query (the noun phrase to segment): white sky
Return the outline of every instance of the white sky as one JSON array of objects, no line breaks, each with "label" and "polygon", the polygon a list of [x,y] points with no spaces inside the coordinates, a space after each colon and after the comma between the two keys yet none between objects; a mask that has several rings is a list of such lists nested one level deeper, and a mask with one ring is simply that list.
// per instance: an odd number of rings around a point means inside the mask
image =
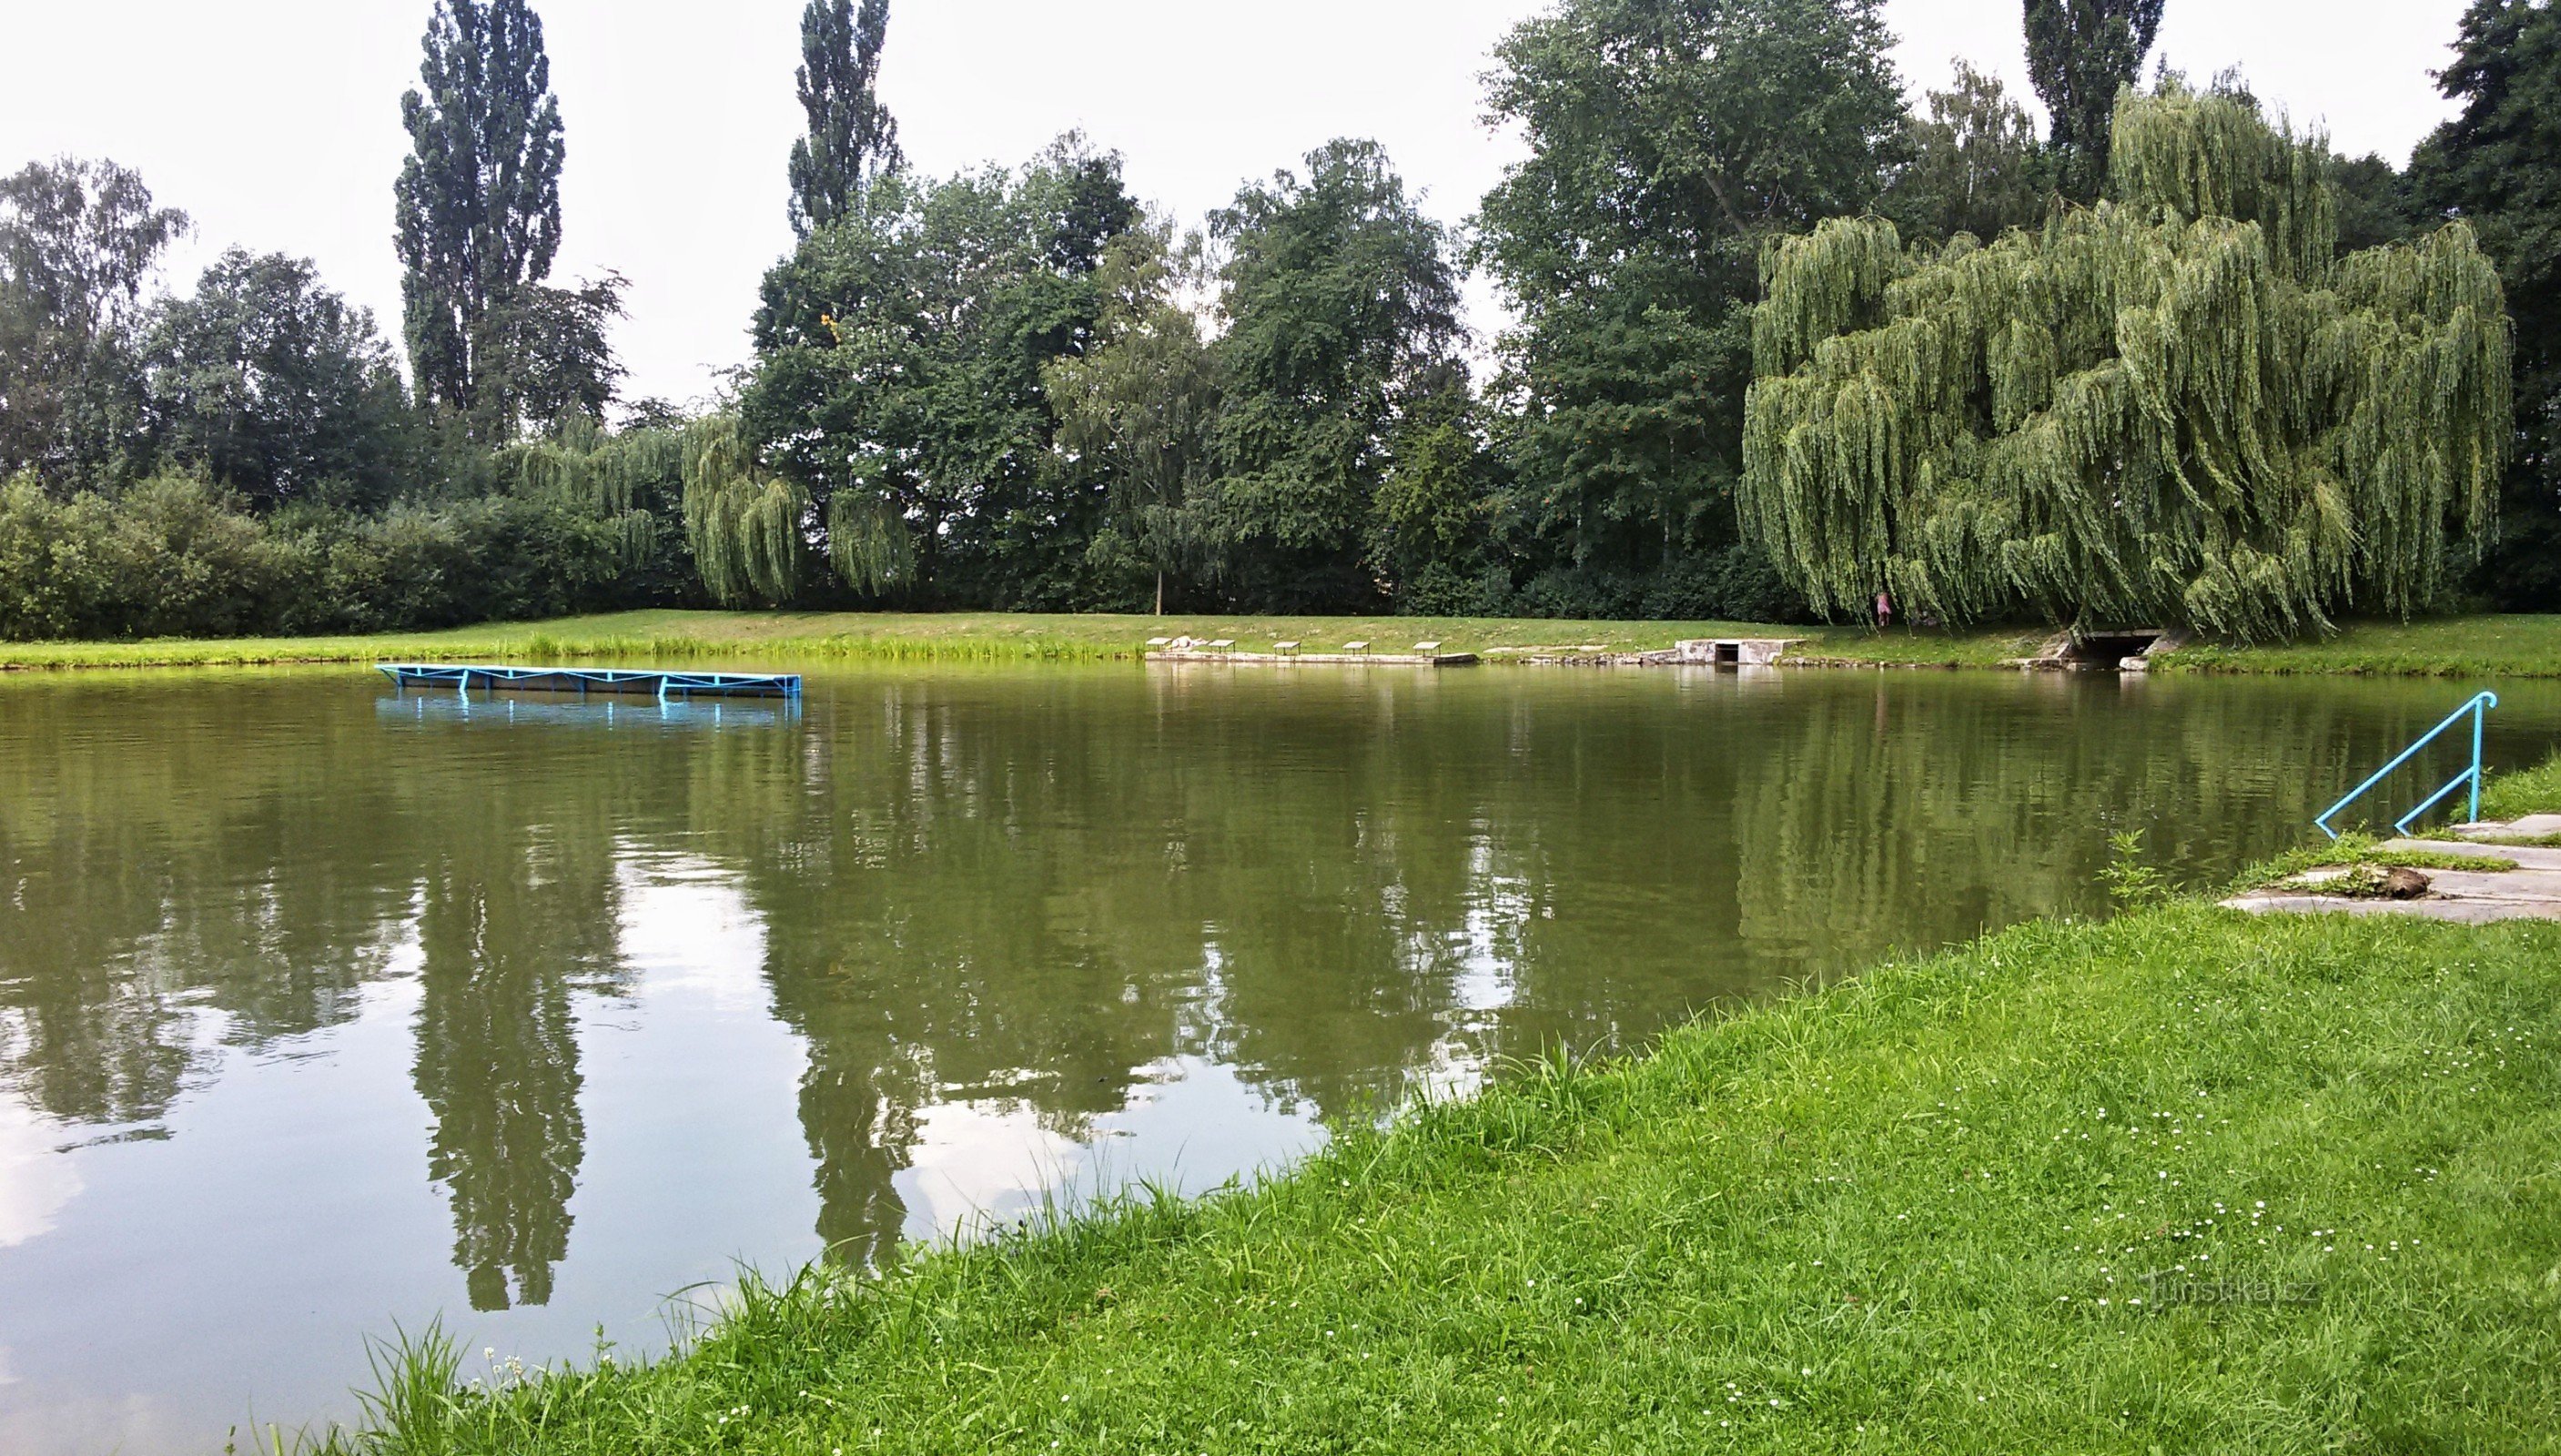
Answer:
[{"label": "white sky", "polygon": [[[930,171],[1024,159],[1071,126],[1125,154],[1133,190],[1191,220],[1331,136],[1376,137],[1444,220],[1461,222],[1515,151],[1479,125],[1480,78],[1492,43],[1545,0],[1301,0],[1285,5],[1167,0],[896,0],[883,85],[911,159]],[[191,212],[199,230],[171,270],[176,287],[227,243],[316,257],[328,283],[375,310],[387,336],[399,333],[390,188],[406,146],[397,96],[415,81],[427,0],[0,0],[0,169],[63,153],[110,157],[140,170],[163,202]],[[786,247],[784,156],[801,123],[791,83],[801,0],[538,0],[568,126],[567,239],[558,278],[614,267],[631,278],[630,318],[615,335],[634,394],[694,399],[748,352],[744,333],[762,273]],[[2328,127],[2343,151],[2381,150],[2398,162],[2447,111],[2428,74],[2443,64],[2464,0],[2169,0],[2160,53],[2198,78],[2239,62],[2262,98]],[[1906,80],[1917,88],[1944,81],[1953,55],[1996,71],[2027,98],[2017,0],[1886,0]],[[1487,288],[1470,289],[1479,326],[1494,322]]]}]

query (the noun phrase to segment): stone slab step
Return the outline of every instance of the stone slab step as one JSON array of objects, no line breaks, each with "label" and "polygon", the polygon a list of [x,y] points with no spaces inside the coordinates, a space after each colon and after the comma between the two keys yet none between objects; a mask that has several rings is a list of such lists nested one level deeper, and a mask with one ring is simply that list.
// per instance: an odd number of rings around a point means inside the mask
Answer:
[{"label": "stone slab step", "polygon": [[2474,859],[2510,861],[2522,871],[2561,871],[2561,848],[2519,847],[2437,840],[2396,840],[2385,845],[2384,850],[2392,851],[2439,854]]},{"label": "stone slab step", "polygon": [[2225,901],[2227,907],[2255,913],[2339,913],[2363,915],[2394,914],[2467,924],[2484,924],[2513,919],[2561,920],[2561,898],[2546,900],[2515,900],[2473,898],[2436,898],[2402,901],[2260,891]]}]

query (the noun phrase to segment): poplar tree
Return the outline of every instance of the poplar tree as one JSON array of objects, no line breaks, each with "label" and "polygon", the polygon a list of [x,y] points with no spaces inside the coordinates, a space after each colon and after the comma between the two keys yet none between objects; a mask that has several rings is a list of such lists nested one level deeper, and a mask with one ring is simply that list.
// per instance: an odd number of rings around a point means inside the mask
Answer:
[{"label": "poplar tree", "polygon": [[2085,204],[2095,199],[2108,176],[2111,128],[2120,92],[2136,81],[2159,26],[2165,0],[2024,0],[2025,38],[2031,82],[2051,114],[2051,141],[2062,152],[2064,194]]},{"label": "poplar tree", "polygon": [[853,0],[809,0],[802,19],[803,63],[797,73],[797,91],[807,122],[807,134],[794,142],[789,160],[790,216],[795,233],[802,237],[847,215],[875,179],[904,166],[893,117],[877,97],[877,82],[888,17],[888,0],[862,0],[858,11]]},{"label": "poplar tree", "polygon": [[404,271],[405,334],[420,402],[455,411],[482,433],[513,432],[516,405],[508,391],[510,338],[522,330],[508,317],[549,274],[561,242],[560,175],[565,155],[563,122],[551,85],[541,20],[524,0],[438,0],[424,39],[423,88],[405,92],[401,110],[413,145],[397,183],[397,244]]},{"label": "poplar tree", "polygon": [[1765,263],[1767,300],[1754,319],[1758,379],[1746,405],[1743,518],[1791,581],[1823,613],[1867,617],[1883,592],[1907,615],[1962,621],[2031,615],[2088,626],[2188,626],[2249,640],[2322,631],[2341,613],[2406,615],[2440,600],[2450,559],[2473,553],[2488,528],[2511,431],[2509,327],[2498,273],[2460,223],[2419,242],[2338,256],[2328,148],[2275,131],[2242,99],[2170,86],[2124,100],[2115,122],[2111,203],[2060,212],[2040,232],[1908,251],[1890,222],[1838,219],[1773,249]]}]

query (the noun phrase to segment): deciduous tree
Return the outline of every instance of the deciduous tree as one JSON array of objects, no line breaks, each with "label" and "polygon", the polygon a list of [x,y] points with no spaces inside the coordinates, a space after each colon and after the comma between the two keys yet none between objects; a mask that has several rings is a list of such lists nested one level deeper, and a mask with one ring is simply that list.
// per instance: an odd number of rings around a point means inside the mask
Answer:
[{"label": "deciduous tree", "polygon": [[2327,148],[2273,131],[2247,103],[2172,87],[2120,105],[2113,144],[2113,203],[2061,213],[2041,232],[1915,254],[1882,219],[1834,220],[1773,251],[1755,335],[1759,374],[1747,411],[1745,518],[1794,584],[1823,612],[1867,617],[1883,592],[1906,613],[1956,622],[2018,614],[2098,626],[2186,625],[2248,639],[2323,630],[2341,612],[2409,614],[2440,600],[2449,560],[2487,528],[2510,435],[2509,339],[2498,275],[2462,225],[2421,242],[2338,257]]},{"label": "deciduous tree", "polygon": [[2032,116],[2007,94],[1999,80],[1959,61],[1951,87],[1926,95],[1926,114],[1914,113],[1907,122],[1907,151],[1878,207],[1909,239],[1942,243],[1962,232],[1989,242],[2011,228],[2036,226],[2044,221],[2056,185],[2050,158],[2038,141]]},{"label": "deciduous tree", "polygon": [[158,207],[139,175],[112,162],[65,158],[51,164],[34,163],[0,182],[0,476],[31,469],[64,484],[79,465],[93,465],[119,447],[134,403],[128,332],[140,310],[143,287],[164,250],[188,226],[184,213]]},{"label": "deciduous tree", "polygon": [[192,296],[167,300],[152,312],[143,336],[144,388],[153,447],[167,457],[195,466],[259,510],[324,495],[343,504],[373,506],[387,502],[416,460],[408,444],[408,404],[396,361],[376,331],[372,315],[321,284],[311,262],[278,254],[256,256],[232,248],[204,272]]},{"label": "deciduous tree", "polygon": [[2442,88],[2463,110],[2421,144],[2409,170],[2409,192],[2418,210],[2433,217],[2461,219],[2476,232],[2485,250],[2497,261],[2515,324],[2519,446],[2507,479],[2502,534],[2480,580],[2488,595],[2510,609],[2561,609],[2561,11],[2529,0],[2476,0],[2464,17],[2453,63],[2439,76]]},{"label": "deciduous tree", "polygon": [[1079,467],[1099,471],[1107,484],[1109,515],[1088,553],[1107,573],[1122,559],[1151,578],[1153,609],[1164,612],[1168,578],[1201,565],[1183,508],[1214,479],[1217,424],[1225,396],[1218,358],[1183,294],[1198,281],[1199,239],[1177,245],[1167,223],[1131,229],[1113,241],[1096,277],[1106,302],[1093,349],[1052,362],[1043,381],[1060,419],[1059,443]]},{"label": "deciduous tree", "polygon": [[1418,208],[1382,149],[1372,142],[1337,140],[1307,155],[1304,175],[1285,170],[1245,188],[1211,219],[1213,235],[1229,251],[1220,279],[1228,330],[1215,347],[1227,395],[1218,428],[1219,478],[1185,505],[1191,529],[1208,547],[1219,591],[1235,604],[1262,609],[1354,609],[1375,599],[1380,585],[1363,547],[1400,414],[1422,390],[1439,387],[1461,339],[1456,275],[1447,231]]},{"label": "deciduous tree", "polygon": [[2082,203],[2095,200],[2109,177],[2111,128],[2120,92],[2139,81],[2144,60],[2155,40],[2165,0],[2023,0],[2029,78],[2051,116],[2051,139],[2059,154],[2064,194]]},{"label": "deciduous tree", "polygon": [[1524,571],[1568,578],[1540,591],[1550,610],[1629,609],[1676,562],[1734,541],[1731,489],[1741,464],[1741,404],[1751,374],[1747,310],[1758,289],[1757,256],[1767,238],[1872,206],[1901,141],[1904,107],[1878,0],[1570,0],[1515,29],[1498,48],[1487,107],[1490,120],[1522,130],[1530,152],[1485,199],[1476,222],[1475,260],[1489,268],[1519,315],[1501,344],[1506,452],[1516,482],[1505,508]]},{"label": "deciduous tree", "polygon": [[561,111],[551,86],[541,19],[524,0],[437,0],[424,40],[423,87],[404,94],[401,112],[413,146],[396,185],[397,245],[402,264],[406,338],[420,403],[459,414],[483,438],[504,441],[517,428],[522,401],[510,392],[524,371],[516,355],[541,308],[541,297],[526,291],[544,283],[554,263],[563,234],[559,182],[566,151]]},{"label": "deciduous tree", "polygon": [[[729,480],[764,492],[776,477],[803,500],[801,537],[849,587],[868,595],[1014,606],[1075,604],[1082,590],[1079,564],[1103,501],[1097,479],[1063,469],[1043,367],[1090,350],[1105,302],[1095,275],[1113,240],[1140,220],[1121,180],[1119,159],[1069,137],[1019,172],[990,171],[937,181],[894,174],[876,183],[865,208],[813,233],[768,276],[756,327],[758,369],[741,402],[746,451]],[[764,517],[740,516],[743,529],[770,530]]]},{"label": "deciduous tree", "polygon": [[888,18],[888,0],[808,0],[802,18],[803,62],[797,74],[797,93],[808,124],[806,134],[794,142],[789,161],[791,225],[800,237],[849,215],[874,180],[905,165],[894,119],[876,92]]}]

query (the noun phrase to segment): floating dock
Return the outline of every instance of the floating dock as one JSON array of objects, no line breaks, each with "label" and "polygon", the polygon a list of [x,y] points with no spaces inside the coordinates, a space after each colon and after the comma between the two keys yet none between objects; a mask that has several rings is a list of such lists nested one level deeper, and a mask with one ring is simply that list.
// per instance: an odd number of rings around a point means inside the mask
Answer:
[{"label": "floating dock", "polygon": [[775,697],[797,700],[803,691],[799,675],[683,672],[677,671],[460,665],[381,664],[377,668],[403,690],[412,687],[451,687],[466,695],[473,690],[649,696],[664,701],[702,696],[733,697]]}]

